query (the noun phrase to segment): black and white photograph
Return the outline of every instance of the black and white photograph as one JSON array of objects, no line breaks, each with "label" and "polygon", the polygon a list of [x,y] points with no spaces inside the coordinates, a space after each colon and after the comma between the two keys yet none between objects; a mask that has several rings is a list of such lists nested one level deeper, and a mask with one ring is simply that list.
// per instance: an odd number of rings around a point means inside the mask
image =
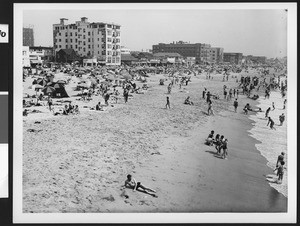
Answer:
[{"label": "black and white photograph", "polygon": [[296,79],[296,3],[240,3],[224,4],[184,3],[64,4],[52,3],[28,4],[14,3],[14,130],[13,218],[15,223],[139,223],[181,223],[269,223],[292,222],[296,213],[296,110],[297,106]]}]

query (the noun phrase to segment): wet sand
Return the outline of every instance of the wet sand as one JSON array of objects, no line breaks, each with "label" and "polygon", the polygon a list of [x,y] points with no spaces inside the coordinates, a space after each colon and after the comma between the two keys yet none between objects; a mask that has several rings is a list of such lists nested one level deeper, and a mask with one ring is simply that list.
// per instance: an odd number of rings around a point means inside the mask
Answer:
[{"label": "wet sand", "polygon": [[[241,113],[245,103],[255,104],[253,100],[239,98],[240,105],[238,114],[233,112],[232,101],[222,100],[222,88],[224,84],[233,88],[238,85],[233,78],[223,83],[221,75],[209,81],[203,76],[193,77],[191,83],[181,89],[175,87],[170,95],[171,109],[165,109],[167,86],[158,86],[159,76],[150,78],[152,87],[144,94],[134,94],[127,104],[121,102],[103,112],[83,111],[80,115],[64,116],[51,116],[47,111],[32,114],[24,118],[23,133],[23,211],[36,213],[45,212],[91,213],[98,212],[283,212],[287,210],[287,199],[267,184],[264,175],[270,174],[271,169],[266,166],[266,161],[255,148],[255,140],[248,135],[251,123],[247,116]],[[229,159],[224,160],[214,156],[215,148],[204,145],[204,141],[211,129],[229,139]],[[134,192],[130,189],[120,190],[129,172],[134,178],[157,191],[158,199],[141,192]],[[207,105],[201,96],[204,87],[211,91],[219,93],[221,99],[212,102],[216,116],[206,116]],[[183,101],[189,95],[195,106],[184,105]],[[28,129],[35,129],[30,133]]]}]

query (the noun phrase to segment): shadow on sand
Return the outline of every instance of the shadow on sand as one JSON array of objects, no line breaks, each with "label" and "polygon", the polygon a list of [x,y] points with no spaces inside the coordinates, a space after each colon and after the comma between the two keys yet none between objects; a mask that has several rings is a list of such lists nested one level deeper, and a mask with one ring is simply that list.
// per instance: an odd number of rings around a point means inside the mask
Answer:
[{"label": "shadow on sand", "polygon": [[222,156],[221,156],[218,154],[216,152],[207,150],[208,151],[204,151],[211,154],[215,157],[221,159],[223,159]]}]

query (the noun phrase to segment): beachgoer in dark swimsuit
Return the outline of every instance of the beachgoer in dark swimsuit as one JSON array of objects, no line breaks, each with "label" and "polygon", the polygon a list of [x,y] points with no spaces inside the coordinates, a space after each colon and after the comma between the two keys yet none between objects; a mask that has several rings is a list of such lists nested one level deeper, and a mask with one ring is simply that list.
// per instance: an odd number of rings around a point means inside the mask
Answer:
[{"label": "beachgoer in dark swimsuit", "polygon": [[152,189],[147,187],[140,182],[136,182],[136,181],[129,173],[127,176],[127,181],[126,179],[124,187],[127,187],[133,189],[133,191],[140,190],[141,187],[142,191],[155,197],[158,197],[152,193],[156,193],[156,191]]}]

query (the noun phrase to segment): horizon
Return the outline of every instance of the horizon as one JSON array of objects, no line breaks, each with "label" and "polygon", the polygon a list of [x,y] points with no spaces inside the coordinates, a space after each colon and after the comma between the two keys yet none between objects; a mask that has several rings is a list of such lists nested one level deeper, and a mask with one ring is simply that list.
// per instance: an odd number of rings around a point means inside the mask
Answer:
[{"label": "horizon", "polygon": [[[181,40],[185,42],[210,44],[213,47],[219,47],[224,49],[224,52],[241,53],[245,56],[249,55],[258,56],[264,56],[268,58],[282,58],[287,56],[287,15],[284,10],[272,9],[268,10],[264,9],[256,10],[234,10],[230,9],[218,10],[180,10],[176,9],[160,10],[126,10],[115,9],[110,10],[23,10],[23,27],[33,26],[34,32],[34,46],[38,46],[53,47],[53,35],[52,25],[59,23],[59,18],[68,18],[67,24],[71,24],[79,21],[81,17],[87,17],[89,22],[100,22],[120,24],[121,28],[121,45],[133,51],[152,50],[152,46],[161,43],[170,43]],[[48,20],[40,20],[45,17]]]}]

